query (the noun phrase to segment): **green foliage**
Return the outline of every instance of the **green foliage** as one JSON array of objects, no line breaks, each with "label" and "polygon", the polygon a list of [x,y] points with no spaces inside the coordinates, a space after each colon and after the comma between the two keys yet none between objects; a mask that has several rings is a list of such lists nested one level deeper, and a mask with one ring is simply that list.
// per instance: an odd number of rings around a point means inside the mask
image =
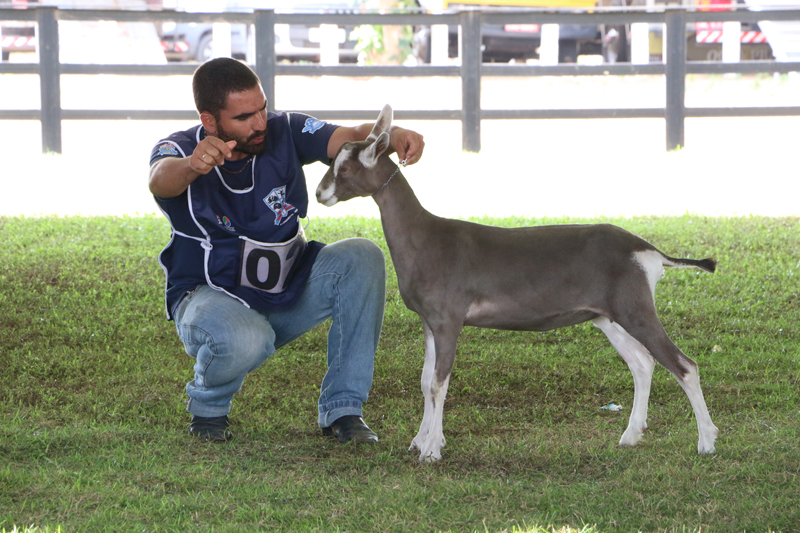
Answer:
[{"label": "green foliage", "polygon": [[[474,531],[486,532],[603,531],[798,531],[800,522],[800,400],[798,396],[800,221],[796,218],[716,218],[688,217],[606,219],[644,237],[669,255],[718,258],[717,274],[671,269],[657,286],[657,306],[664,325],[674,342],[699,363],[704,393],[720,435],[715,456],[696,455],[697,431],[686,395],[663,368],[655,369],[648,429],[641,444],[633,449],[615,446],[626,425],[633,394],[630,372],[601,333],[588,324],[546,333],[522,333],[466,328],[462,334],[445,410],[446,445],[441,463],[421,466],[407,448],[423,415],[419,385],[423,348],[420,320],[402,305],[390,262],[385,327],[376,358],[375,380],[365,416],[382,440],[378,446],[344,446],[322,437],[316,425],[316,395],[325,370],[326,326],[321,326],[283,349],[247,379],[231,414],[235,439],[227,445],[202,444],[188,437],[184,385],[192,376],[191,364],[162,308],[164,275],[155,258],[170,236],[163,218],[0,218],[0,365],[0,531],[242,531],[272,529],[299,531]],[[379,220],[346,218],[315,220],[308,237],[328,242],[351,236],[371,238],[386,250]],[[483,219],[475,221],[507,226],[583,222],[576,219]],[[625,408],[617,413],[599,409],[612,401]]]},{"label": "green foliage", "polygon": [[[355,28],[351,33],[350,39],[358,39],[355,49],[359,54],[359,62],[370,65],[384,63],[402,64],[407,57],[412,53],[413,31],[413,26],[401,26],[399,40],[399,56],[384,57],[382,62],[378,58],[386,54],[384,25],[362,25]],[[418,7],[413,0],[397,0],[396,8],[401,10]]]}]

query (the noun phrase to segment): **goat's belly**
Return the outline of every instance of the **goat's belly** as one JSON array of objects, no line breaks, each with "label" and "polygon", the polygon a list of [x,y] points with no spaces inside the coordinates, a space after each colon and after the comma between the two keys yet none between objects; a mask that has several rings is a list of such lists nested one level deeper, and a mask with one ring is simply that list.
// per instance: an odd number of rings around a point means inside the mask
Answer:
[{"label": "goat's belly", "polygon": [[596,312],[585,310],[577,310],[547,315],[538,315],[534,312],[511,312],[489,304],[471,305],[464,324],[470,326],[493,329],[523,331],[547,331],[579,324],[598,317]]}]

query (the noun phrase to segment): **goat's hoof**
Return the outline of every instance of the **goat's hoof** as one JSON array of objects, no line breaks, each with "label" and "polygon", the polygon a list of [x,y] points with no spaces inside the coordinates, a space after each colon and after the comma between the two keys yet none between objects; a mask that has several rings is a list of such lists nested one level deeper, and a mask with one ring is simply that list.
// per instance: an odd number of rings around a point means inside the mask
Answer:
[{"label": "goat's hoof", "polygon": [[423,448],[424,442],[425,441],[424,437],[420,437],[419,435],[413,439],[408,450],[409,451],[419,450],[420,452]]},{"label": "goat's hoof", "polygon": [[698,442],[698,454],[715,454],[716,452],[714,442],[715,438],[707,442],[703,442],[702,440]]},{"label": "goat's hoof", "polygon": [[429,442],[419,447],[420,453],[419,461],[430,463],[435,462],[441,459],[441,450],[444,446],[444,438],[433,439],[433,442]]},{"label": "goat's hoof", "polygon": [[704,435],[702,433],[698,442],[698,454],[715,454],[715,442],[717,438],[719,432],[717,427],[711,425],[711,430]]},{"label": "goat's hoof", "polygon": [[618,444],[621,446],[631,447],[635,446],[640,442],[642,438],[642,434],[640,433],[637,435],[630,435],[627,433],[625,433],[620,440]]},{"label": "goat's hoof", "polygon": [[422,453],[419,458],[419,463],[433,463],[439,461],[441,458],[441,453],[432,451],[427,454]]},{"label": "goat's hoof", "polygon": [[619,440],[619,445],[622,446],[629,447],[627,448],[632,448],[638,444],[643,439],[640,437],[635,439],[631,439],[623,437]]}]

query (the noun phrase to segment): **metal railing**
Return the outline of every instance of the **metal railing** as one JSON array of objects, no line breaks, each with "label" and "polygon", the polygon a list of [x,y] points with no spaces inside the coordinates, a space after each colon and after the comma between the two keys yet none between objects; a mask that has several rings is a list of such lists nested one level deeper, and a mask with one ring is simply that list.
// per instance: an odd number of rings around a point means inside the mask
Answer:
[{"label": "metal railing", "polygon": [[[41,97],[40,110],[0,110],[0,119],[42,121],[42,151],[61,153],[61,120],[194,120],[197,112],[186,110],[64,110],[60,102],[60,77],[69,74],[162,75],[193,74],[196,64],[139,65],[60,64],[58,21],[179,22],[254,24],[256,46],[254,70],[260,78],[270,106],[274,110],[276,76],[373,76],[406,77],[443,76],[460,77],[462,90],[461,109],[443,110],[395,110],[395,119],[458,120],[462,122],[462,146],[465,151],[480,152],[481,121],[495,119],[664,118],[666,126],[666,150],[673,150],[684,146],[684,125],[686,117],[799,116],[800,106],[766,107],[686,107],[684,103],[686,74],[763,73],[800,72],[800,62],[744,61],[736,63],[686,62],[686,28],[688,23],[737,21],[744,22],[800,20],[800,9],[753,11],[697,11],[691,8],[671,7],[642,10],[618,9],[587,12],[521,11],[492,12],[476,10],[439,14],[417,13],[394,14],[366,13],[299,14],[260,10],[250,13],[190,13],[167,11],[137,11],[62,9],[49,6],[22,10],[0,9],[0,19],[38,22],[38,64],[0,63],[0,74],[39,74]],[[437,24],[458,25],[461,29],[461,66],[378,66],[295,64],[277,63],[275,52],[275,24],[398,25],[428,26]],[[566,64],[550,66],[512,64],[484,64],[481,60],[481,29],[484,24],[510,24],[618,25],[636,23],[664,24],[667,45],[665,63],[588,65]],[[481,77],[486,76],[591,76],[596,75],[665,75],[666,107],[599,109],[480,109]],[[374,120],[375,110],[302,110],[321,119]]]}]

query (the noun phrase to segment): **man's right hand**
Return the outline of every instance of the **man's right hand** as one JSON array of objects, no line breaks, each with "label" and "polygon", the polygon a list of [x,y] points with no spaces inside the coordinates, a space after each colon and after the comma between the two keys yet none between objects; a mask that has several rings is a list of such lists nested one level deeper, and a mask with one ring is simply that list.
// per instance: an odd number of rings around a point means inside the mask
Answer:
[{"label": "man's right hand", "polygon": [[192,182],[200,176],[208,174],[215,166],[222,165],[227,157],[232,157],[232,150],[236,145],[236,141],[225,142],[215,136],[208,136],[198,144],[189,158],[169,157],[163,158],[152,165],[150,171],[149,190],[155,195],[161,198],[172,198],[178,196],[184,192]]},{"label": "man's right hand", "polygon": [[236,141],[231,141],[225,142],[217,137],[212,136],[208,136],[198,144],[190,158],[190,166],[198,175],[204,175],[211,171],[214,167],[224,164],[226,158],[231,158],[233,149],[237,145]]}]

